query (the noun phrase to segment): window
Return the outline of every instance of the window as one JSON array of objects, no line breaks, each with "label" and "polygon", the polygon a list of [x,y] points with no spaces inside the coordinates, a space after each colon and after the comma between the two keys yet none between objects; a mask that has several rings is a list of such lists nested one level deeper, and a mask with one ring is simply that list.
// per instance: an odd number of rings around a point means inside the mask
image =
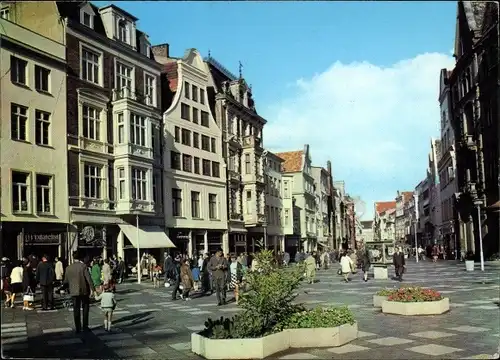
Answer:
[{"label": "window", "polygon": [[42,92],[49,92],[49,82],[50,70],[37,65],[35,65],[35,89]]},{"label": "window", "polygon": [[180,189],[173,188],[172,191],[172,212],[173,216],[182,216],[182,190]]},{"label": "window", "polygon": [[183,154],[182,157],[182,167],[183,171],[190,172],[192,172],[192,157],[191,155]]},{"label": "window", "polygon": [[251,214],[252,206],[251,207],[252,199],[252,195],[251,191],[247,191],[246,194],[246,208],[247,214]]},{"label": "window", "polygon": [[52,177],[48,175],[44,175],[36,174],[36,205],[37,213],[46,214],[50,214],[52,211],[51,203],[52,203],[51,199],[52,189],[51,190],[52,182]]},{"label": "window", "polygon": [[190,99],[190,84],[188,82],[184,82],[184,95],[186,99]]},{"label": "window", "polygon": [[132,79],[132,73],[133,69],[132,68],[121,63],[117,62],[116,67],[116,88],[120,90],[126,88],[131,91],[133,89],[132,84],[133,84]]},{"label": "window", "polygon": [[181,170],[181,154],[173,151],[171,151],[171,168],[177,170]]},{"label": "window", "polygon": [[5,7],[0,10],[0,18],[7,20],[9,20],[10,16],[9,16],[10,14],[9,7]]},{"label": "window", "polygon": [[156,78],[153,76],[146,74],[145,77],[145,95],[146,99],[145,100],[147,105],[151,105],[154,106],[155,104],[156,90],[155,92],[156,84]]},{"label": "window", "polygon": [[131,178],[132,182],[132,200],[147,200],[147,170],[133,167],[132,170],[132,174]]},{"label": "window", "polygon": [[200,158],[196,157],[194,157],[194,169],[193,169],[195,174],[200,174]]},{"label": "window", "polygon": [[193,147],[198,148],[199,148],[200,144],[199,143],[200,139],[199,141],[199,134],[195,132],[193,132]]},{"label": "window", "polygon": [[215,194],[209,194],[209,218],[212,219],[218,219],[217,202],[217,195]]},{"label": "window", "polygon": [[202,135],[202,141],[201,146],[202,144],[202,150],[209,151],[210,151],[210,141],[208,136],[204,135]]},{"label": "window", "polygon": [[142,146],[146,146],[146,121],[145,117],[131,113],[130,122],[130,142],[136,145]]},{"label": "window", "polygon": [[285,224],[283,225],[288,226],[289,226],[290,222],[289,209],[285,209],[284,212],[285,214],[284,215],[285,219],[284,220]]},{"label": "window", "polygon": [[12,172],[12,194],[13,212],[29,212],[29,195],[28,197],[29,189],[29,174],[21,172]]},{"label": "window", "polygon": [[218,178],[220,177],[220,166],[219,162],[212,162],[212,176]]},{"label": "window", "polygon": [[121,19],[118,22],[118,30],[117,28],[118,36],[118,40],[119,40],[126,43],[128,42],[127,33],[127,25],[125,20]]},{"label": "window", "polygon": [[102,169],[100,165],[90,164],[84,164],[84,197],[87,198],[101,199],[101,185],[102,181],[101,174]]},{"label": "window", "polygon": [[179,127],[175,126],[174,131],[174,141],[178,143],[180,142],[180,138],[181,130]]},{"label": "window", "polygon": [[11,78],[11,82],[14,83],[18,84],[27,85],[27,61],[24,60],[16,57],[15,56],[11,56],[11,63],[10,68]]},{"label": "window", "polygon": [[284,197],[287,198],[291,197],[290,196],[289,189],[289,181],[284,181],[283,184]]},{"label": "window", "polygon": [[100,140],[100,128],[101,124],[100,120],[99,111],[96,109],[87,105],[82,105],[83,117],[83,136],[90,139],[95,140]]},{"label": "window", "polygon": [[196,102],[198,101],[198,88],[194,85],[192,85],[192,100]]},{"label": "window", "polygon": [[124,123],[124,115],[123,113],[119,113],[117,116],[117,120],[118,126],[117,130],[118,136],[118,143],[121,144],[125,143],[125,139],[124,128],[125,124]]},{"label": "window", "polygon": [[49,145],[50,141],[49,137],[50,121],[50,113],[44,112],[45,111],[35,110],[35,141],[37,145]]},{"label": "window", "polygon": [[201,99],[199,99],[201,104],[205,104],[205,90],[203,89],[199,89],[199,96],[200,94],[199,98]]},{"label": "window", "polygon": [[199,192],[191,191],[191,216],[194,218],[200,218],[200,194]]},{"label": "window", "polygon": [[92,15],[83,11],[82,12],[82,18],[81,20],[82,24],[90,28],[93,28],[93,22]]},{"label": "window", "polygon": [[203,159],[202,164],[202,174],[206,176],[210,176],[211,174],[211,162],[208,160]]},{"label": "window", "polygon": [[193,116],[192,121],[193,123],[198,124],[198,118],[199,118],[198,114],[199,116],[198,109],[194,107],[192,109],[192,118]]},{"label": "window", "polygon": [[245,172],[246,174],[250,174],[251,172],[251,167],[250,154],[245,154]]},{"label": "window", "polygon": [[190,131],[186,129],[182,129],[182,132],[181,141],[183,145],[191,146],[191,131]]},{"label": "window", "polygon": [[126,194],[126,188],[125,169],[123,168],[118,168],[117,173],[118,183],[119,199],[124,199],[127,197]]},{"label": "window", "polygon": [[211,138],[210,140],[211,144],[210,149],[211,147],[211,152],[216,153],[216,140],[215,138]]},{"label": "window", "polygon": [[209,127],[209,119],[208,112],[202,111],[201,112],[201,125],[207,127]]},{"label": "window", "polygon": [[185,120],[190,120],[190,113],[189,115],[190,108],[187,104],[181,103],[181,118]]},{"label": "window", "polygon": [[160,151],[160,143],[161,145],[160,136],[159,126],[153,125],[151,128],[151,147],[153,151],[153,154],[158,155]]},{"label": "window", "polygon": [[14,140],[26,141],[28,140],[27,136],[28,108],[15,104],[11,103],[11,139]]},{"label": "window", "polygon": [[99,85],[99,65],[100,55],[86,48],[82,48],[82,64],[81,68],[82,74],[82,79]]}]

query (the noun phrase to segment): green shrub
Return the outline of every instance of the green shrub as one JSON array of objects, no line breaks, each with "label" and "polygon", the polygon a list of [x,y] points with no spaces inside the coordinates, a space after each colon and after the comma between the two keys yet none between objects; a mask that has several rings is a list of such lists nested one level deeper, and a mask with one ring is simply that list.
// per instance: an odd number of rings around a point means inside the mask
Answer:
[{"label": "green shrub", "polygon": [[389,296],[395,291],[397,290],[393,289],[386,288],[386,289],[379,290],[376,294],[378,296]]},{"label": "green shrub", "polygon": [[318,328],[326,328],[337,327],[346,324],[354,324],[355,320],[354,315],[351,310],[347,308],[347,305],[342,307],[336,307],[324,308],[318,307],[312,310],[301,311],[290,316],[284,323],[280,325],[280,329]]}]

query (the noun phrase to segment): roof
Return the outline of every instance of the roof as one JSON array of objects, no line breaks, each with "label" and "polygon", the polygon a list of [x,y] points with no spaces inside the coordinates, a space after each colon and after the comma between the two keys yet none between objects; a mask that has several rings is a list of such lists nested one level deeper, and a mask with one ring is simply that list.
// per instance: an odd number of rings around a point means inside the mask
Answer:
[{"label": "roof", "polygon": [[283,167],[283,172],[287,173],[294,172],[298,172],[302,170],[302,166],[304,151],[300,150],[301,151],[293,151],[278,153],[274,154],[284,160]]},{"label": "roof", "polygon": [[112,4],[99,8],[100,11],[102,11],[108,8],[111,8],[117,11],[117,12],[121,12],[124,16],[128,17],[133,21],[138,21],[139,19],[133,15],[119,7],[113,4]]},{"label": "roof", "polygon": [[385,212],[390,209],[395,209],[396,205],[396,201],[386,201],[384,202],[376,202],[375,205],[375,211],[380,214],[381,213]]},{"label": "roof", "polygon": [[403,198],[403,202],[406,203],[410,201],[413,197],[414,193],[411,191],[405,191],[401,193],[401,194]]},{"label": "roof", "polygon": [[178,65],[176,61],[172,61],[174,62],[169,62],[165,64],[164,65],[162,71],[166,76],[169,86],[169,87],[172,92],[176,92],[178,87],[179,79],[178,69]]}]

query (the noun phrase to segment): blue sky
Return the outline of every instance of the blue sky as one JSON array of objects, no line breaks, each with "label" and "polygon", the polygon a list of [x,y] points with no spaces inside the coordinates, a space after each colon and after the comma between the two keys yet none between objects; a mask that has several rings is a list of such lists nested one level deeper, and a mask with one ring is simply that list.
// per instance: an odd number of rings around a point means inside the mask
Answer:
[{"label": "blue sky", "polygon": [[[439,83],[439,69],[453,66],[451,55],[454,40],[456,2],[151,2],[118,2],[117,5],[139,18],[139,28],[149,34],[152,43],[170,43],[172,56],[182,56],[186,48],[196,48],[205,56],[208,52],[236,74],[239,60],[244,64],[243,75],[252,86],[258,112],[268,120],[264,133],[265,146],[277,151],[300,149],[304,143],[310,143],[313,162],[318,166],[331,159],[336,180],[345,180],[348,193],[360,196],[366,203],[366,216],[372,216],[373,200],[393,200],[397,190],[412,190],[425,175],[430,138],[439,136],[439,107],[437,99]],[[99,7],[110,2],[95,2]]]}]

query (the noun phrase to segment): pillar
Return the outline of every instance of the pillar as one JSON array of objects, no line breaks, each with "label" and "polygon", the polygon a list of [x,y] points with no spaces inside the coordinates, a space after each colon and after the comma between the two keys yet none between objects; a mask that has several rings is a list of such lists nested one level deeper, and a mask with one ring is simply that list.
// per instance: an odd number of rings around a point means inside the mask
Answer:
[{"label": "pillar", "polygon": [[208,232],[206,229],[204,232],[204,253],[208,254],[209,253],[208,238]]},{"label": "pillar", "polygon": [[63,235],[61,234],[59,234],[59,238],[58,253],[58,258],[61,258],[62,256],[63,251],[62,246],[63,248],[63,243],[62,238],[63,240]]},{"label": "pillar", "polygon": [[120,258],[124,259],[124,235],[122,231],[120,230],[118,235],[117,238],[117,254]]},{"label": "pillar", "polygon": [[193,233],[191,229],[188,234],[188,254],[189,258],[192,258],[193,256],[193,250],[194,246],[193,241],[193,237],[192,239]]},{"label": "pillar", "polygon": [[229,253],[229,240],[228,231],[224,231],[222,235],[222,247],[224,255]]},{"label": "pillar", "polygon": [[285,250],[285,236],[283,236],[285,235],[281,236],[280,243],[280,250],[284,252]]}]

